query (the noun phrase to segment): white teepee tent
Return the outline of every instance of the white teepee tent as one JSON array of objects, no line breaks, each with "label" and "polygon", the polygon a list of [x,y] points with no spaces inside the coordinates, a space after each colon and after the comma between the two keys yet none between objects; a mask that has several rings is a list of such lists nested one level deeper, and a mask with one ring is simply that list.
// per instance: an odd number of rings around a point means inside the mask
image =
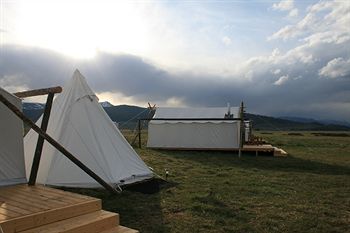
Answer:
[{"label": "white teepee tent", "polygon": [[[0,102],[0,168],[0,186],[11,185],[21,183],[25,183],[26,181],[23,150],[23,124],[21,119],[14,115],[4,104]],[[9,93],[0,87],[0,93],[9,101],[13,104],[19,109],[22,109],[22,103],[20,99],[13,95]]]},{"label": "white teepee tent", "polygon": [[[127,184],[132,183],[153,177],[153,174],[147,166],[129,144],[100,105],[96,96],[87,84],[84,78],[77,69],[71,80],[64,88],[62,93],[54,100],[48,126],[47,133],[55,139],[87,166],[107,182],[111,184]],[[46,141],[43,148],[38,174],[37,181],[39,183],[57,186],[76,187],[101,187],[98,183],[89,176],[48,143]],[[27,177],[29,176],[38,135],[31,130],[24,139],[25,157]],[[41,121],[41,117],[36,124],[40,125]]]}]

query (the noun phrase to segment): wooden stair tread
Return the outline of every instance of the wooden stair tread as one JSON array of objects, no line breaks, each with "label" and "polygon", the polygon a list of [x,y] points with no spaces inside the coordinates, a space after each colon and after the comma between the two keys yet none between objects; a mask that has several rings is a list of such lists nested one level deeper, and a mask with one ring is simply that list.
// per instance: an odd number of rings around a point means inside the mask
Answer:
[{"label": "wooden stair tread", "polygon": [[39,227],[24,231],[21,233],[78,233],[82,232],[87,233],[97,233],[103,230],[109,229],[119,223],[119,214],[114,213],[101,210],[94,212],[90,213],[63,220],[45,225]]},{"label": "wooden stair tread", "polygon": [[113,228],[100,232],[101,233],[139,233],[139,231],[129,228],[119,225],[120,226],[117,226]]},{"label": "wooden stair tread", "polygon": [[18,232],[33,228],[52,223],[66,219],[89,213],[101,210],[101,200],[96,199],[94,200],[88,200],[85,202],[53,209],[37,212],[30,214],[21,216],[16,218],[0,220],[0,223],[3,228],[5,232],[13,233],[14,232]]}]

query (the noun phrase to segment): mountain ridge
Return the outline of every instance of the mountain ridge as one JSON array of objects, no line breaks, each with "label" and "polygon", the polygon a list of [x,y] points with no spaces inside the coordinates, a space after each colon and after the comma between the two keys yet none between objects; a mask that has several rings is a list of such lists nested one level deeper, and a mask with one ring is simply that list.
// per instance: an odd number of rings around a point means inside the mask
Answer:
[{"label": "mountain ridge", "polygon": [[[350,126],[345,125],[333,124],[325,124],[317,121],[313,121],[314,119],[305,118],[299,117],[290,117],[292,118],[296,118],[295,121],[286,119],[278,117],[265,116],[256,114],[245,113],[245,117],[253,121],[253,130],[271,130],[276,131],[280,130],[303,131],[309,130],[322,131],[350,131]],[[125,105],[108,106],[102,103],[106,102],[101,102],[101,106],[105,105],[104,109],[109,116],[114,122],[118,122],[121,128],[127,128],[132,129],[136,127],[137,121],[140,118],[148,118],[148,112],[147,108],[137,106]],[[23,110],[24,114],[34,121],[38,119],[43,112],[44,104],[32,103],[23,103]],[[303,120],[307,122],[299,122]]]}]

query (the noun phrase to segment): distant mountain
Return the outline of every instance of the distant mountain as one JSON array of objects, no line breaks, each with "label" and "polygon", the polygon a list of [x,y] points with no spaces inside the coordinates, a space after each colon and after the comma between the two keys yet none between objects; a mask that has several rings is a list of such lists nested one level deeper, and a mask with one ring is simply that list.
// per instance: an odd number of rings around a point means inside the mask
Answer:
[{"label": "distant mountain", "polygon": [[46,104],[39,103],[23,102],[22,105],[23,109],[30,110],[43,109],[45,105]]},{"label": "distant mountain", "polygon": [[277,118],[282,119],[296,122],[305,123],[313,123],[318,122],[317,120],[310,118],[295,117],[287,116],[281,116],[283,117],[279,117]]},{"label": "distant mountain", "polygon": [[111,107],[115,106],[113,105],[109,102],[107,101],[103,101],[105,102],[100,102],[101,106],[105,108],[107,107]]},{"label": "distant mountain", "polygon": [[278,117],[281,119],[289,120],[297,122],[306,123],[319,123],[327,125],[342,125],[350,127],[350,123],[345,121],[327,120],[318,120],[310,118],[294,117],[288,116],[284,116],[282,117]]},{"label": "distant mountain", "polygon": [[[293,130],[298,131],[296,130],[333,131],[346,131],[350,130],[350,126],[339,124],[326,124],[314,121],[313,119],[300,118],[296,117],[289,117],[288,119],[284,119],[272,117],[253,114],[246,113],[244,117],[252,120],[253,124],[253,128],[256,130],[287,130],[291,131]],[[134,129],[137,125],[138,119],[143,118],[148,118],[149,113],[148,109],[136,106],[122,105],[114,106],[110,106],[107,104],[108,107],[104,107],[105,111],[114,122],[118,122],[120,128],[125,128]],[[44,105],[42,104],[30,103],[24,103],[23,106],[24,106],[23,110],[24,114],[34,121],[36,121],[40,116],[42,114]]]},{"label": "distant mountain", "polygon": [[350,127],[342,125],[332,124],[324,124],[317,122],[312,121],[308,122],[306,120],[303,122],[284,119],[266,116],[257,115],[253,114],[246,113],[245,117],[252,120],[253,124],[253,129],[260,130],[287,130],[292,131],[292,130],[296,131],[300,130],[301,131],[305,130],[324,131],[345,131],[350,130]]}]

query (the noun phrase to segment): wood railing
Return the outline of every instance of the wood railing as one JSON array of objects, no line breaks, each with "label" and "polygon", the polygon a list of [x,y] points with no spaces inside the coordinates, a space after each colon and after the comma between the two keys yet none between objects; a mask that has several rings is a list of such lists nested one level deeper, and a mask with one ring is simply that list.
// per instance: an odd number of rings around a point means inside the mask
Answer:
[{"label": "wood railing", "polygon": [[53,99],[55,93],[60,93],[63,89],[60,87],[53,87],[55,88],[50,88],[34,90],[23,92],[13,93],[17,96],[21,98],[33,96],[42,95],[48,94],[47,102],[45,108],[41,126],[41,128],[28,118],[14,105],[9,101],[0,93],[0,101],[14,113],[18,117],[26,124],[36,132],[40,135],[39,136],[34,156],[33,161],[30,177],[28,184],[33,185],[35,184],[41,156],[44,140],[48,142],[70,160],[91,177],[105,188],[113,193],[117,193],[117,190],[110,185],[84,164],[72,154],[61,145],[54,139],[46,133]]}]

